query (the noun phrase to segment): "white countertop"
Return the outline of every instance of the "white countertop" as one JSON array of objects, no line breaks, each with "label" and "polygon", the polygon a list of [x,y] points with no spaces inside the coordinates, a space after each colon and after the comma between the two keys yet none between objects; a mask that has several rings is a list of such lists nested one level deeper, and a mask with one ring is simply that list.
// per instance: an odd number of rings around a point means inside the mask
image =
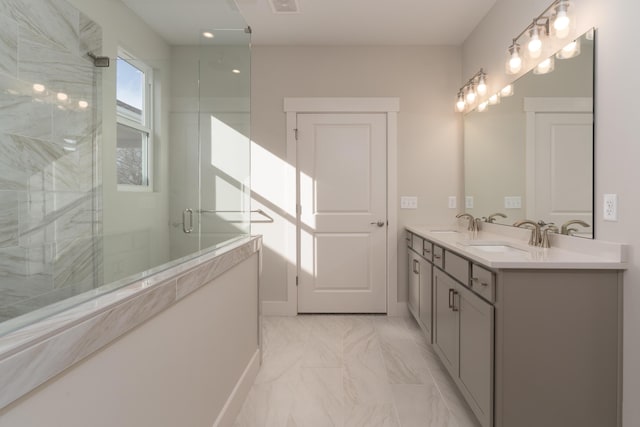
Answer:
[{"label": "white countertop", "polygon": [[[432,226],[419,225],[415,226],[406,226],[407,230],[432,242],[485,266],[497,269],[627,269],[626,245],[617,243],[557,235],[551,235],[551,248],[546,249],[528,246],[529,230],[486,224],[482,224],[483,230],[475,233],[454,227]],[[504,245],[516,250],[490,252],[472,245],[485,242],[487,246],[496,245]],[[455,230],[456,232],[443,233],[442,230]]]}]

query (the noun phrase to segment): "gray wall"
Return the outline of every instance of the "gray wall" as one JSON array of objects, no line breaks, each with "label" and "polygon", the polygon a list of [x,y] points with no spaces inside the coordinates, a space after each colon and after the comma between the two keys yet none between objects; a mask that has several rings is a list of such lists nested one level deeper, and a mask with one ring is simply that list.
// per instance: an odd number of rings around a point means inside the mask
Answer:
[{"label": "gray wall", "polygon": [[[637,225],[637,218],[640,208],[637,185],[640,181],[640,170],[637,166],[640,153],[637,100],[631,94],[640,91],[640,61],[631,48],[629,36],[637,31],[637,18],[640,14],[640,3],[629,0],[614,0],[606,2],[595,0],[574,1],[573,11],[577,13],[576,35],[595,25],[598,29],[596,44],[595,97],[596,144],[595,157],[595,217],[596,239],[627,243],[631,245],[629,268],[624,276],[623,427],[640,426],[640,406],[637,402],[640,391],[640,337],[637,326],[640,322],[640,253],[634,248],[640,244],[640,229]],[[463,76],[469,76],[482,66],[490,73],[493,92],[510,80],[503,72],[506,49],[512,38],[549,4],[549,0],[537,0],[526,2],[511,0],[500,0],[463,45]],[[618,222],[604,222],[602,212],[602,201],[604,193],[617,193],[619,202]]]},{"label": "gray wall", "polygon": [[451,223],[457,210],[447,209],[447,196],[459,194],[461,175],[461,116],[453,112],[452,100],[460,81],[460,47],[396,46],[348,46],[344,47],[322,46],[254,46],[252,50],[252,188],[254,207],[262,207],[276,215],[276,223],[252,226],[252,233],[264,234],[263,300],[286,301],[286,266],[289,261],[285,259],[285,228],[288,221],[296,221],[283,210],[287,173],[285,121],[283,102],[284,97],[400,97],[400,109],[398,120],[398,195],[413,195],[419,197],[419,208],[415,210],[399,210],[399,201],[390,209],[398,209],[399,216],[398,271],[398,297],[401,302],[407,300],[406,256],[403,228],[405,224]]}]

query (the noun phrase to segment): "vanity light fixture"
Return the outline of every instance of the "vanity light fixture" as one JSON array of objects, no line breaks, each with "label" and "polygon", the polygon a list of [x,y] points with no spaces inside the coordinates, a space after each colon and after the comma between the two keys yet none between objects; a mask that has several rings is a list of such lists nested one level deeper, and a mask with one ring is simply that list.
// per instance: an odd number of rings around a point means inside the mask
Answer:
[{"label": "vanity light fixture", "polygon": [[473,75],[459,90],[457,96],[457,100],[455,106],[455,111],[460,112],[464,112],[467,107],[471,107],[476,101],[478,95],[482,96],[487,93],[486,74],[483,69],[481,69]]},{"label": "vanity light fixture", "polygon": [[512,44],[509,47],[505,67],[506,73],[511,75],[520,73],[523,68],[523,63],[524,59],[520,51],[520,46],[519,42],[523,37],[528,39],[525,50],[527,58],[536,59],[540,57],[544,49],[545,41],[551,35],[550,27],[552,26],[554,36],[559,39],[565,38],[570,32],[572,21],[568,13],[570,2],[567,0],[554,0],[540,15],[533,19],[531,23],[512,40]]},{"label": "vanity light fixture", "polygon": [[484,101],[478,105],[477,110],[479,112],[484,112],[487,108],[489,103],[488,101]]}]

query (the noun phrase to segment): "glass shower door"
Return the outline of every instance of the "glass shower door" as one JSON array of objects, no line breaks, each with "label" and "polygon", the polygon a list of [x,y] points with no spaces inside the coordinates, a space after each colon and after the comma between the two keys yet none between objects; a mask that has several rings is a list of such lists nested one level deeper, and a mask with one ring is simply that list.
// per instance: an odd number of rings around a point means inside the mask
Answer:
[{"label": "glass shower door", "polygon": [[[199,213],[200,239],[201,249],[214,246],[250,233],[250,56],[249,48],[250,33],[244,29],[216,31],[216,39],[203,39],[200,58],[200,205]],[[216,40],[224,39],[224,44],[216,44]]]}]

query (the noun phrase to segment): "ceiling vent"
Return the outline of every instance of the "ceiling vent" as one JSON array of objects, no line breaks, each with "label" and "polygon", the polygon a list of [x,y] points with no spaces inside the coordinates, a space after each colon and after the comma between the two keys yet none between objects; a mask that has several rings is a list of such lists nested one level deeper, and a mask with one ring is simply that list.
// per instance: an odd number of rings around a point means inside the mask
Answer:
[{"label": "ceiling vent", "polygon": [[271,7],[273,12],[277,14],[284,14],[299,13],[299,6],[297,0],[269,0]]}]

